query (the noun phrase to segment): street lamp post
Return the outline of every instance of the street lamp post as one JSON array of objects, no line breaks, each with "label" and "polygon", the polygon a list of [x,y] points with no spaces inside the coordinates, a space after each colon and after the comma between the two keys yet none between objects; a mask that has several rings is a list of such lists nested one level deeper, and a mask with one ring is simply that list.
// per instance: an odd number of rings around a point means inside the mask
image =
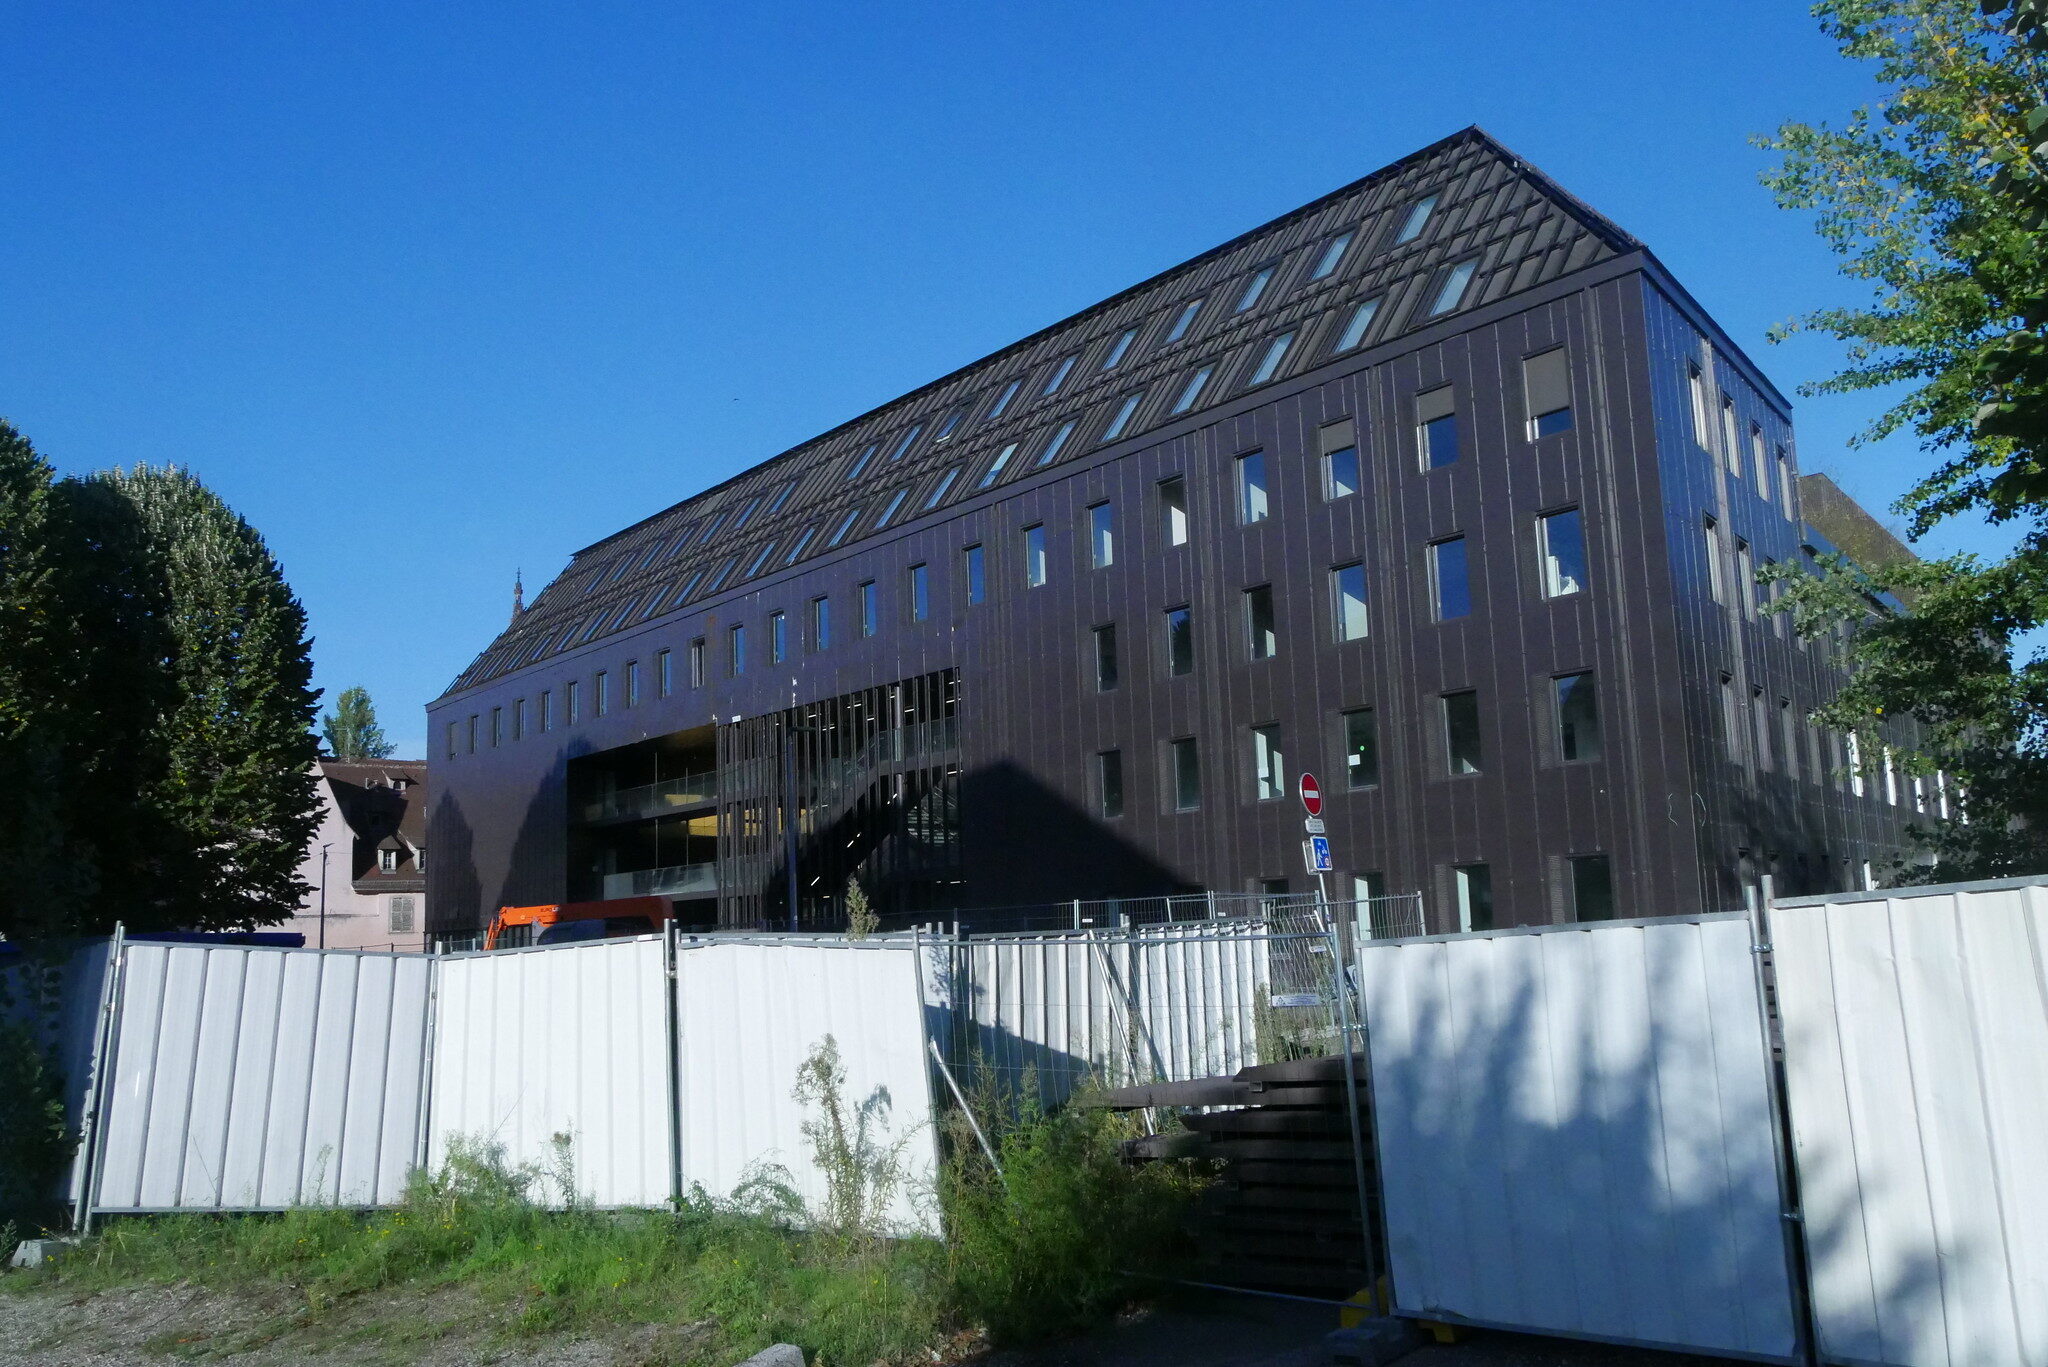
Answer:
[{"label": "street lamp post", "polygon": [[329,844],[323,843],[320,848],[321,856],[321,870],[318,933],[318,948],[325,950],[325,928],[327,913],[327,873]]}]

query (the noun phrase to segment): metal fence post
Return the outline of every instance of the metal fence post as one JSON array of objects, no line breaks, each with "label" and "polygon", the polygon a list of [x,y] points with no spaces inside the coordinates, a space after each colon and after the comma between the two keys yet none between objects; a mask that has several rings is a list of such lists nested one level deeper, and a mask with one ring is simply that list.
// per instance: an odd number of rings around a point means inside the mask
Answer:
[{"label": "metal fence post", "polygon": [[101,1007],[98,1018],[90,1086],[80,1152],[81,1178],[73,1219],[74,1227],[82,1237],[91,1235],[96,1187],[105,1144],[104,1113],[112,1091],[111,1073],[118,1040],[125,950],[125,924],[117,922],[110,941],[108,962],[102,980]]},{"label": "metal fence post", "polygon": [[1759,887],[1744,888],[1751,929],[1751,951],[1773,1133],[1773,1155],[1777,1173],[1782,1216],[1783,1250],[1794,1303],[1794,1321],[1802,1362],[1810,1367],[1818,1362],[1817,1334],[1803,1212],[1793,1171],[1794,1153],[1789,1127],[1789,1100],[1782,1061],[1774,1048],[1771,1006],[1776,990],[1768,909],[1775,899],[1774,877],[1764,874]]},{"label": "metal fence post", "polygon": [[667,1113],[669,1146],[670,1204],[672,1210],[679,1210],[684,1192],[681,1051],[679,1000],[679,934],[672,918],[666,925],[664,937],[665,1044],[668,1052],[666,1063],[669,1089]]}]

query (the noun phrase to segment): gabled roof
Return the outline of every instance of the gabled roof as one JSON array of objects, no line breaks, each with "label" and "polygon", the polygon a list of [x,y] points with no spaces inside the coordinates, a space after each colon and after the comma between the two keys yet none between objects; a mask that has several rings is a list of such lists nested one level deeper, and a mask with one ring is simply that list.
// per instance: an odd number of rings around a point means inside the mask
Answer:
[{"label": "gabled roof", "polygon": [[[1245,389],[1274,337],[1295,335],[1277,377],[1325,361],[1364,301],[1379,301],[1362,342],[1373,345],[1421,325],[1454,269],[1472,266],[1457,309],[1482,306],[1641,246],[1477,128],[1472,126],[586,547],[453,683],[450,694],[645,621],[706,604],[754,578],[901,526],[1030,470],[1098,451],[1131,395],[1141,395],[1116,438],[1126,442]],[[1413,241],[1399,238],[1416,204],[1433,196],[1435,206]],[[1206,368],[1210,379],[1184,414],[1171,411],[1195,375]],[[1314,275],[1330,244],[1347,233],[1349,243],[1328,275]],[[1268,267],[1273,272],[1250,306],[1239,307],[1253,281]],[[1184,335],[1175,336],[1175,321],[1196,301],[1200,306]]]}]

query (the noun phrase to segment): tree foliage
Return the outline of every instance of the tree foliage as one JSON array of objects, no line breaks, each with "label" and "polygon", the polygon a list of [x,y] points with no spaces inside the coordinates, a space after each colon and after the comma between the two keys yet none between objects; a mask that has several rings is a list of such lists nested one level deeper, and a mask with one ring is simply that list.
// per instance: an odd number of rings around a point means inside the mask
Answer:
[{"label": "tree foliage", "polygon": [[240,929],[290,916],[305,891],[295,873],[315,823],[313,710],[305,617],[258,533],[182,469],[142,467],[59,482],[16,429],[0,424],[0,784],[0,933],[27,941],[61,933],[106,931],[117,920],[137,929]]},{"label": "tree foliage", "polygon": [[2021,542],[2010,556],[1856,566],[1837,559],[1817,579],[1783,571],[1787,608],[1810,637],[1854,627],[1847,650],[1853,679],[1821,714],[1828,723],[1865,732],[1867,761],[1895,720],[1917,723],[1917,750],[1901,757],[1909,771],[1944,770],[1959,782],[1956,820],[1918,831],[1937,861],[1921,878],[2048,871],[2048,664],[2023,639],[2048,622],[2048,250],[2043,100],[2048,60],[2037,0],[1824,0],[1814,12],[1847,56],[1872,64],[1883,95],[1838,127],[1787,124],[1768,143],[1782,160],[1765,178],[1783,206],[1811,212],[1847,276],[1869,287],[1862,305],[1821,310],[1783,329],[1825,332],[1846,344],[1846,368],[1807,392],[1848,393],[1885,389],[1895,396],[1859,440],[1913,432],[1938,463],[1897,505],[1916,537],[1959,513],[2017,525]]},{"label": "tree foliage", "polygon": [[338,696],[335,709],[322,718],[322,734],[328,753],[337,760],[348,761],[380,760],[389,758],[395,750],[379,723],[368,690],[358,685],[343,690]]}]

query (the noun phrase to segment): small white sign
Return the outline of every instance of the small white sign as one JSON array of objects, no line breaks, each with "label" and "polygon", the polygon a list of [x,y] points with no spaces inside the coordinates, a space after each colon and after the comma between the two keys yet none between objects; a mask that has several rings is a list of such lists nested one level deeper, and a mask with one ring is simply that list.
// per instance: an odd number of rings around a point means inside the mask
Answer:
[{"label": "small white sign", "polygon": [[1312,836],[1325,834],[1326,827],[1322,818],[1310,817],[1304,819],[1304,828],[1306,833]]}]

